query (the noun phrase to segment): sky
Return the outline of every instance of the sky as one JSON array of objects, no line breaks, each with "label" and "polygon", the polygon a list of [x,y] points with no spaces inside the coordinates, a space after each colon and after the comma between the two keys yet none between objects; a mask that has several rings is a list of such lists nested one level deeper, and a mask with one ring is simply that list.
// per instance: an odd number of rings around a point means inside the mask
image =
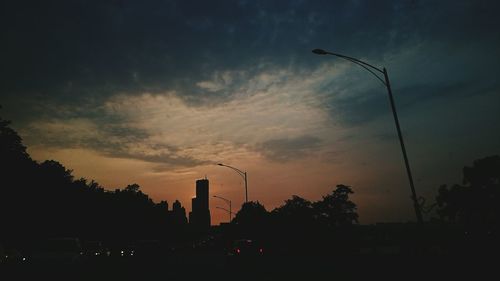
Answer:
[{"label": "sky", "polygon": [[[461,183],[462,168],[476,159],[500,153],[500,81],[497,76],[500,60],[500,2],[474,0],[296,1],[204,1],[48,0],[44,1],[3,1],[0,5],[1,39],[0,48],[0,117],[14,121],[11,126],[18,131],[33,158],[38,161],[54,159],[71,169],[76,178],[94,179],[110,191],[136,182],[156,202],[167,200],[170,206],[177,199],[190,211],[196,180],[207,177],[210,181],[210,193],[232,200],[233,211],[237,211],[244,200],[244,181],[236,172],[215,164],[223,163],[247,172],[249,200],[260,201],[270,212],[294,194],[316,202],[340,184],[351,185],[361,223],[412,221],[415,217],[404,163],[385,86],[368,72],[357,65],[333,56],[315,56],[310,50],[320,48],[357,58],[388,71],[418,196],[432,203],[441,184]],[[228,214],[215,206],[227,207],[222,199],[210,198],[212,224],[228,221]]]}]

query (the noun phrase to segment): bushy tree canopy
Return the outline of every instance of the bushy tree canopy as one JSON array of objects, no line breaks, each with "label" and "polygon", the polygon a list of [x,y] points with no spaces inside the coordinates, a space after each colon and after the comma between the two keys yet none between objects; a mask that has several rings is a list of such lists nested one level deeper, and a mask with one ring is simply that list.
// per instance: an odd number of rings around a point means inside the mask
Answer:
[{"label": "bushy tree canopy", "polygon": [[463,172],[463,184],[455,184],[449,187],[446,185],[442,185],[439,190],[436,200],[438,207],[438,213],[443,219],[469,226],[480,226],[485,227],[500,226],[500,156],[496,155],[475,160],[472,167],[464,167]]}]

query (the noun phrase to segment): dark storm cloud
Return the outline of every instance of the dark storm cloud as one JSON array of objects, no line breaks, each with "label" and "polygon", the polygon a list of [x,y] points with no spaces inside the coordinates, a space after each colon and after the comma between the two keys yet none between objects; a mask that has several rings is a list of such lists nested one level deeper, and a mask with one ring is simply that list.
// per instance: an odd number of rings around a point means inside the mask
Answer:
[{"label": "dark storm cloud", "polygon": [[[385,88],[382,86],[369,90],[363,91],[351,96],[343,97],[332,95],[329,106],[332,117],[343,125],[348,127],[360,125],[374,120],[382,115],[387,115],[391,114],[390,103]],[[487,95],[493,91],[500,92],[498,86],[487,85],[483,84],[474,85],[474,83],[458,82],[450,84],[424,85],[420,84],[401,88],[397,88],[393,90],[397,104],[398,111],[404,112],[407,108],[430,99],[439,98],[445,98],[456,99],[464,96],[481,95]]]},{"label": "dark storm cloud", "polygon": [[193,167],[201,165],[209,164],[213,164],[216,162],[211,161],[196,159],[192,157],[188,156],[181,156],[174,153],[156,153],[152,155],[140,153],[133,153],[128,150],[118,150],[115,149],[107,151],[109,152],[102,154],[109,157],[117,158],[132,159],[140,160],[151,163],[160,164],[164,164],[160,167]]},{"label": "dark storm cloud", "polygon": [[315,152],[319,147],[321,140],[313,136],[301,136],[296,138],[276,139],[269,140],[262,143],[258,145],[257,150],[261,152],[265,157],[273,161],[284,162],[296,160],[305,157],[310,154]]},{"label": "dark storm cloud", "polygon": [[[159,92],[178,89],[181,96],[191,104],[222,101],[234,95],[236,86],[212,91],[198,87],[196,83],[213,78],[214,71],[235,70],[260,71],[254,65],[264,62],[270,65],[308,69],[325,62],[325,58],[314,58],[309,50],[316,47],[329,48],[375,62],[384,60],[384,56],[424,42],[440,42],[442,46],[434,58],[453,57],[453,52],[458,49],[477,58],[472,68],[452,69],[437,76],[460,76],[459,72],[472,73],[482,68],[482,60],[499,61],[498,55],[489,53],[476,46],[498,44],[500,40],[498,28],[499,22],[496,12],[500,5],[497,1],[430,1],[426,0],[380,1],[170,1],[62,1],[44,1],[13,1],[3,2],[0,14],[3,32],[0,54],[3,63],[0,69],[0,92],[6,105],[19,105],[22,95],[26,99],[40,99],[57,104],[80,103],[89,98],[99,101],[117,93]],[[421,69],[406,72],[406,80],[399,80],[402,87],[419,87],[408,82],[409,76],[421,74]],[[341,101],[341,106],[347,111],[358,106],[360,101],[354,99],[351,104],[346,100]],[[346,123],[367,119],[360,116]],[[375,98],[362,103],[380,102]]]}]

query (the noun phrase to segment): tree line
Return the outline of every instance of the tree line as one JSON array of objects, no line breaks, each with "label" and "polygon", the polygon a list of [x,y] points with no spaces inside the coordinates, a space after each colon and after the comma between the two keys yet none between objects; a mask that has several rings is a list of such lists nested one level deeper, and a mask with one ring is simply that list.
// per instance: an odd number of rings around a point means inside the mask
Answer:
[{"label": "tree line", "polygon": [[[73,236],[104,239],[177,238],[182,237],[186,239],[189,231],[184,210],[176,200],[173,211],[169,211],[167,201],[156,203],[134,183],[113,191],[107,190],[94,181],[83,178],[75,178],[70,170],[57,161],[50,160],[39,163],[31,158],[16,131],[10,127],[10,122],[0,118],[0,207],[3,239],[58,236]],[[231,230],[228,235],[260,237],[279,245],[299,241],[323,244],[327,242],[338,247],[343,245],[342,241],[352,234],[352,226],[358,224],[357,205],[348,198],[354,192],[350,186],[339,184],[332,192],[316,202],[312,202],[295,195],[270,212],[260,202],[249,202],[244,204],[231,223]],[[472,167],[464,167],[462,184],[442,185],[430,209],[437,211],[430,222],[445,225],[455,225],[473,232],[497,233],[500,226],[500,156],[496,155],[474,160]],[[336,236],[338,240],[332,240],[332,233]],[[427,209],[421,200],[422,209]],[[307,243],[299,243],[303,248]]]},{"label": "tree line", "polygon": [[[284,204],[268,212],[263,205],[258,202],[252,202],[244,203],[232,222],[227,235],[234,237],[245,237],[259,240],[275,251],[299,253],[321,250],[326,251],[334,247],[337,253],[344,252],[352,245],[341,245],[336,242],[347,239],[355,230],[354,226],[358,224],[357,205],[350,200],[349,196],[354,193],[350,186],[339,184],[332,192],[324,196],[320,200],[313,202],[296,195],[284,202]],[[353,238],[348,240],[354,242]]]},{"label": "tree line", "polygon": [[96,182],[81,178],[75,178],[70,170],[57,161],[50,160],[39,163],[33,160],[27,152],[20,136],[9,126],[10,122],[0,118],[0,184],[0,208],[3,239],[31,239],[35,237],[70,236],[92,239],[133,239],[161,237],[181,236],[186,226],[185,212],[178,201],[176,212],[169,211],[167,201],[154,203],[152,199],[141,191],[139,185],[131,184],[123,188],[112,191],[106,190]]}]

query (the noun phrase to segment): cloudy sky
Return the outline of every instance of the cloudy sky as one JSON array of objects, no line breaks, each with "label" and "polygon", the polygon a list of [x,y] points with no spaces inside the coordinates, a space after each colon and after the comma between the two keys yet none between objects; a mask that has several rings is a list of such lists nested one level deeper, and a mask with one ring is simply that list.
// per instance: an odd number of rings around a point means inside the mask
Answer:
[{"label": "cloudy sky", "polygon": [[[374,77],[359,66],[332,56],[318,56],[311,53],[313,48],[322,48],[358,58],[388,70],[418,194],[432,201],[440,184],[460,182],[462,167],[481,157],[500,153],[500,81],[498,77],[500,61],[500,2],[471,0],[317,1],[184,1],[119,1],[48,0],[44,1],[2,1],[0,12],[2,35],[0,47],[0,117],[11,120],[35,160],[55,159],[74,171],[75,176],[96,180],[108,189],[120,188],[135,182],[156,201],[178,199],[190,210],[196,179],[209,177],[212,193],[229,199],[238,207],[244,199],[244,182],[234,171],[214,164],[224,163],[248,172],[249,200],[258,200],[270,211],[294,194],[316,201],[340,183],[352,186],[362,223],[414,220],[409,186],[385,87]],[[224,202],[210,199],[213,223],[227,220],[227,214],[214,206],[224,207]]]}]

